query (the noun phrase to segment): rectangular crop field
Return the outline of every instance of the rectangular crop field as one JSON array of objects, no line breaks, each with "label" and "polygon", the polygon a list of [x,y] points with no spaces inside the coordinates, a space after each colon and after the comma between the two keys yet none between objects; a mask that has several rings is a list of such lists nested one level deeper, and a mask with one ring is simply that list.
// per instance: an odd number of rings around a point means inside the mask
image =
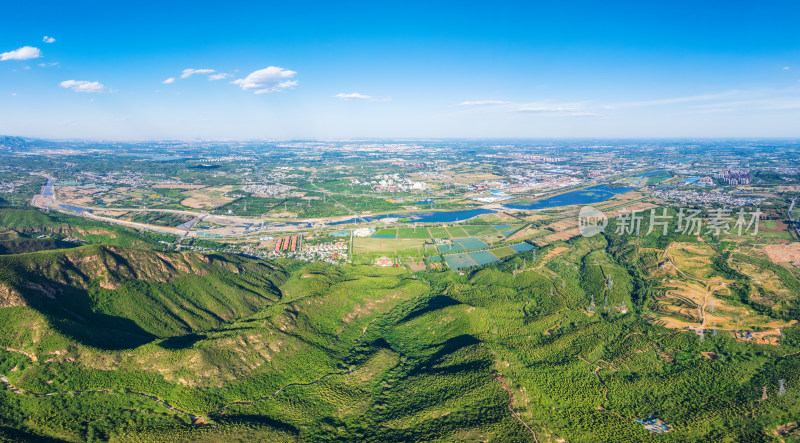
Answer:
[{"label": "rectangular crop field", "polygon": [[509,247],[504,247],[502,248],[494,249],[490,251],[494,255],[499,258],[502,258],[516,254],[518,252],[513,249]]},{"label": "rectangular crop field", "polygon": [[444,254],[456,252],[461,252],[465,250],[462,246],[459,245],[454,243],[453,245],[438,245],[437,248],[439,252]]},{"label": "rectangular crop field", "polygon": [[397,238],[397,228],[384,228],[386,229],[381,229],[374,233],[371,237],[381,239],[393,239]]},{"label": "rectangular crop field", "polygon": [[534,247],[528,243],[522,242],[524,243],[514,244],[516,245],[511,245],[510,248],[518,252],[524,252],[529,251],[534,249]]},{"label": "rectangular crop field", "polygon": [[479,239],[475,238],[465,238],[461,239],[453,240],[453,244],[461,246],[464,250],[468,250],[483,249],[488,247],[488,245]]},{"label": "rectangular crop field", "polygon": [[462,253],[446,255],[444,257],[447,264],[451,269],[456,270],[464,269],[474,267],[477,265],[467,254]]},{"label": "rectangular crop field", "polygon": [[427,228],[399,228],[397,231],[397,238],[423,239],[429,239],[430,237]]},{"label": "rectangular crop field", "polygon": [[424,241],[419,239],[396,239],[366,238],[354,238],[354,254],[372,254],[377,256],[384,255],[392,255],[396,252],[400,255],[415,256],[422,253],[422,248]]},{"label": "rectangular crop field", "polygon": [[434,238],[438,238],[447,239],[451,238],[450,235],[446,229],[442,227],[430,227],[432,228],[428,228],[432,237]]},{"label": "rectangular crop field", "polygon": [[461,238],[468,237],[468,234],[459,226],[453,226],[446,228],[451,235],[452,238]]},{"label": "rectangular crop field", "polygon": [[479,266],[481,266],[492,263],[498,262],[500,260],[488,251],[476,251],[468,253],[471,259],[475,261]]},{"label": "rectangular crop field", "polygon": [[473,236],[477,236],[496,235],[496,230],[490,225],[466,225],[461,227],[470,235]]}]

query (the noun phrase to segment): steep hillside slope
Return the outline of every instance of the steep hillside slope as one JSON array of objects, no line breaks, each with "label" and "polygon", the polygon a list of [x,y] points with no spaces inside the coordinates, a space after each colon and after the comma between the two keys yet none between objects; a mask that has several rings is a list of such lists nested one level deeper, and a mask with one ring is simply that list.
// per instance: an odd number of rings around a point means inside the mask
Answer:
[{"label": "steep hillside slope", "polygon": [[[0,305],[11,306],[25,305],[44,313],[56,328],[80,341],[100,347],[130,347],[160,337],[180,335],[213,328],[237,318],[249,315],[281,299],[277,287],[285,278],[285,272],[271,264],[224,255],[207,255],[91,245],[64,250],[41,251],[34,253],[0,256]],[[111,331],[109,335],[93,333],[91,327],[98,327]]]}]

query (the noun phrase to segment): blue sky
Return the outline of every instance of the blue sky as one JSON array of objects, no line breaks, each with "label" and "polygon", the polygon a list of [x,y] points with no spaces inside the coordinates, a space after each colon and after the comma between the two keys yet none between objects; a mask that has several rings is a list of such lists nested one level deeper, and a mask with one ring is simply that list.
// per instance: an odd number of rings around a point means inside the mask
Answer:
[{"label": "blue sky", "polygon": [[230,138],[623,137],[799,137],[800,127],[800,5],[796,2],[576,2],[226,2],[203,8],[200,2],[79,2],[7,2],[0,7],[0,133],[51,138]]}]

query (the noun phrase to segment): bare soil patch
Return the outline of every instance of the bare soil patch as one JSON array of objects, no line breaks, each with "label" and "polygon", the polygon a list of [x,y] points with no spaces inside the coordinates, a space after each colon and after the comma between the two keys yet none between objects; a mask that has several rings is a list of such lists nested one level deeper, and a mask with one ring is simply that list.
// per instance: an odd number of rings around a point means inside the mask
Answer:
[{"label": "bare soil patch", "polygon": [[772,245],[764,246],[763,248],[770,260],[775,263],[788,262],[795,262],[800,261],[800,243],[794,243],[786,245]]}]

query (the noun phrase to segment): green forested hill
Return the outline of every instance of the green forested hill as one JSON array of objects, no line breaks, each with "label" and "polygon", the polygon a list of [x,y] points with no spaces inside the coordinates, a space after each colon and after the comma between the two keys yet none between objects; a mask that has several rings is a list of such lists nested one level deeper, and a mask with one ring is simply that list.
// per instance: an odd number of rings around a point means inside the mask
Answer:
[{"label": "green forested hill", "polygon": [[[0,256],[0,267],[3,277],[0,292],[9,294],[4,298],[16,300],[15,304],[29,306],[47,315],[53,323],[74,331],[86,328],[86,335],[75,339],[88,340],[94,335],[90,328],[97,327],[134,334],[149,339],[186,334],[216,327],[228,321],[248,315],[278,300],[280,296],[277,286],[286,277],[283,271],[264,262],[255,262],[232,256],[171,253],[142,249],[90,245],[63,250],[56,250],[14,255]],[[96,340],[92,344],[101,347],[109,345]],[[124,346],[126,338],[119,340],[116,346]],[[101,338],[107,341],[114,335]]]},{"label": "green forested hill", "polygon": [[[645,238],[631,242],[613,236],[584,238],[519,255],[464,275],[446,271],[410,272],[397,268],[264,261],[226,255],[166,252],[155,241],[129,232],[82,226],[80,220],[65,220],[68,229],[89,245],[0,256],[0,373],[23,394],[0,388],[0,440],[21,441],[47,438],[68,441],[548,441],[771,441],[778,426],[796,421],[800,403],[800,331],[782,308],[798,297],[783,270],[772,271],[781,278],[752,299],[735,288],[747,286],[755,295],[762,281],[745,275],[756,260],[729,255],[716,262],[696,255],[713,249],[695,239],[680,238],[682,249],[669,256],[679,271],[686,262],[710,281],[704,290],[718,294],[720,314],[727,309],[756,324],[788,323],[778,345],[738,339],[727,328],[701,337],[684,329],[664,327],[664,321],[681,321],[696,281],[668,269],[668,260]],[[673,427],[669,434],[652,434],[635,420],[655,415]],[[757,311],[778,295],[786,299],[765,315]],[[786,395],[778,394],[778,380],[784,380]],[[19,225],[13,230],[23,237],[29,228]]]}]

